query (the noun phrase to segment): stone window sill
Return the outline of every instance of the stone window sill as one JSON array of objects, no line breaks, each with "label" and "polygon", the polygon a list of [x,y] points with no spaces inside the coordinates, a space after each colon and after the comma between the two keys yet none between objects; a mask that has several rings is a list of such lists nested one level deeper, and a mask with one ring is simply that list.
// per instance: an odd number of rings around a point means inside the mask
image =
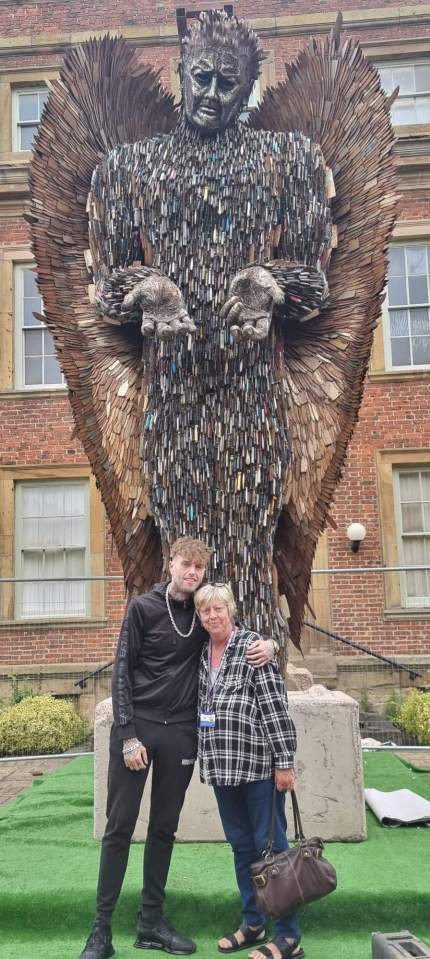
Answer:
[{"label": "stone window sill", "polygon": [[6,390],[0,391],[0,399],[30,399],[52,397],[62,397],[68,394],[68,390],[67,386],[60,386],[62,387],[52,388],[26,389]]},{"label": "stone window sill", "polygon": [[98,628],[107,626],[109,621],[105,618],[77,618],[71,618],[19,619],[0,620],[0,630],[9,630],[12,628],[18,631],[22,629],[27,630],[32,627],[38,628],[42,627],[54,630],[60,627],[69,629],[78,628]]},{"label": "stone window sill", "polygon": [[424,607],[420,608],[416,607],[405,608],[401,607],[392,607],[394,608],[385,609],[383,615],[384,620],[392,621],[393,620],[423,620],[427,621],[430,620],[430,607]]},{"label": "stone window sill", "polygon": [[376,382],[407,382],[412,380],[415,381],[426,381],[430,380],[430,369],[419,369],[411,368],[410,370],[394,371],[379,371],[369,372],[368,378],[371,383]]}]

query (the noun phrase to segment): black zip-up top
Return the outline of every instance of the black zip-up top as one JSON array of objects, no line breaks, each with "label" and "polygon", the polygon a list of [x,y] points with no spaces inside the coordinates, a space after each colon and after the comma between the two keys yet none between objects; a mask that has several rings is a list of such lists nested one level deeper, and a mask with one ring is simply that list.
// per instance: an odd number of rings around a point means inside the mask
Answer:
[{"label": "black zip-up top", "polygon": [[[203,643],[207,640],[207,634],[197,617],[191,635],[184,639],[173,629],[166,603],[166,584],[157,584],[151,591],[133,599],[130,603],[121,628],[112,679],[112,696],[115,727],[120,739],[136,737],[134,719],[139,718],[165,724],[196,720],[199,659]],[[169,594],[169,602],[173,618],[180,632],[187,633],[190,628],[194,612],[193,597],[183,601],[176,600]]]}]

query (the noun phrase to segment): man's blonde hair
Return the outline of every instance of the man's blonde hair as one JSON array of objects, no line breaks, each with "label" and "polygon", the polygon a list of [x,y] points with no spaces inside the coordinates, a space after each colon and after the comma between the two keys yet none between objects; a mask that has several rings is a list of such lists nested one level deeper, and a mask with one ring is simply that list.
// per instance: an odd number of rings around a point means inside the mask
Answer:
[{"label": "man's blonde hair", "polygon": [[170,552],[170,559],[173,560],[176,556],[180,555],[185,559],[206,566],[212,554],[212,549],[200,540],[189,537],[179,537],[172,545]]},{"label": "man's blonde hair", "polygon": [[221,602],[227,606],[230,617],[233,619],[237,611],[235,600],[231,588],[228,584],[207,584],[199,588],[194,596],[194,602],[198,615],[202,608],[206,607],[217,601]]}]

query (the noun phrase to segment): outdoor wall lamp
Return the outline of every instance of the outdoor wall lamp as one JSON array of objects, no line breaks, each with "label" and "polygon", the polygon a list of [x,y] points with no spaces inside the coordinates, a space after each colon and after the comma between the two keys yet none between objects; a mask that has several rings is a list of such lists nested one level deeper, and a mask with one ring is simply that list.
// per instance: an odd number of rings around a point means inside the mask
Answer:
[{"label": "outdoor wall lamp", "polygon": [[361,543],[364,539],[366,535],[366,527],[362,524],[356,522],[349,525],[346,532],[349,540],[351,544],[351,549],[353,553],[358,552]]}]

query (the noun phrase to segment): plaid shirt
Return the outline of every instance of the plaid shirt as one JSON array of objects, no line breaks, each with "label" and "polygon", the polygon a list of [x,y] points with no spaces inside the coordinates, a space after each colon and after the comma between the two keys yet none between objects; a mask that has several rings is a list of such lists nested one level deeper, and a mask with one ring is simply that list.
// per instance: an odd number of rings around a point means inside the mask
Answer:
[{"label": "plaid shirt", "polygon": [[276,664],[272,662],[255,669],[245,659],[246,648],[259,636],[244,627],[239,629],[227,648],[212,690],[209,678],[209,646],[205,647],[201,656],[199,687],[199,717],[202,712],[215,712],[215,728],[199,728],[199,760],[201,781],[211,784],[230,785],[271,778],[275,768],[289,768],[293,766],[296,743],[296,731],[288,712],[288,702],[285,686]]}]

